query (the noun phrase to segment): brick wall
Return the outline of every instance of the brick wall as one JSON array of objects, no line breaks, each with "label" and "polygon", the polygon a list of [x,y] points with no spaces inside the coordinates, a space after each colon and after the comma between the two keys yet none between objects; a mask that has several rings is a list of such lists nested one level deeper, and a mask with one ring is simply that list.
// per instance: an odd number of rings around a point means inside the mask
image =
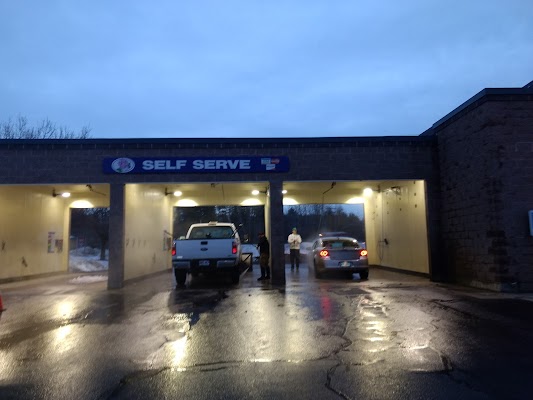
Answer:
[{"label": "brick wall", "polygon": [[[282,180],[362,180],[385,179],[435,179],[438,175],[434,170],[435,166],[434,155],[435,151],[434,140],[429,137],[398,137],[386,138],[279,139],[219,140],[136,140],[44,140],[38,141],[0,140],[0,184],[67,183],[105,182],[118,183],[159,181],[163,178],[172,181],[210,182],[216,180],[238,181],[244,178],[250,180],[250,174],[228,174],[221,179],[221,174],[137,175],[103,175],[102,170],[102,159],[120,156],[137,157],[198,157],[221,156],[261,156],[265,155],[286,156],[290,158],[291,170],[282,176]],[[256,174],[255,180],[268,180],[273,174]]]},{"label": "brick wall", "polygon": [[533,208],[533,100],[525,96],[521,98],[504,99],[485,97],[483,101],[473,104],[462,112],[434,130],[438,137],[438,147],[441,175],[442,233],[449,269],[457,281],[467,285],[505,291],[533,290],[533,241],[527,228],[527,210]]}]

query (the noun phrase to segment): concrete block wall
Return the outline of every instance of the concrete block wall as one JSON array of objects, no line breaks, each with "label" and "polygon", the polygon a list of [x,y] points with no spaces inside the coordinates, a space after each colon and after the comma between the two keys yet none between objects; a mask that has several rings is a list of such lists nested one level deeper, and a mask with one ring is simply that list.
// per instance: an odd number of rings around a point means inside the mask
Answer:
[{"label": "concrete block wall", "polygon": [[433,131],[437,134],[441,176],[442,234],[449,268],[457,282],[471,286],[501,291],[533,291],[533,240],[527,228],[527,210],[533,208],[533,100],[527,97],[521,99],[494,99],[486,98],[472,105]]},{"label": "concrete block wall", "polygon": [[512,284],[512,289],[523,291],[533,291],[533,238],[530,234],[529,229],[527,212],[533,209],[533,101],[510,103],[501,105],[509,117],[503,120],[505,129],[502,129],[503,143],[499,144],[498,153],[502,163],[498,165],[502,171],[502,178],[504,190],[501,199],[504,206],[503,211],[503,218],[505,222],[505,233],[508,244],[509,273],[508,282]]},{"label": "concrete block wall", "polygon": [[236,140],[229,139],[213,140],[202,139],[194,140],[112,140],[60,140],[20,141],[0,140],[0,157],[6,161],[0,164],[0,184],[14,184],[37,183],[47,184],[62,183],[135,183],[169,181],[198,182],[254,180],[268,181],[272,174],[242,174],[234,173],[222,174],[105,175],[102,170],[103,159],[122,156],[133,157],[171,157],[248,156],[262,156],[269,155],[290,157],[291,170],[279,177],[283,180],[330,180],[415,179],[425,178],[434,179],[439,176],[435,168],[435,143],[431,138],[413,137],[394,137],[390,138],[338,138],[259,140],[254,139]]}]

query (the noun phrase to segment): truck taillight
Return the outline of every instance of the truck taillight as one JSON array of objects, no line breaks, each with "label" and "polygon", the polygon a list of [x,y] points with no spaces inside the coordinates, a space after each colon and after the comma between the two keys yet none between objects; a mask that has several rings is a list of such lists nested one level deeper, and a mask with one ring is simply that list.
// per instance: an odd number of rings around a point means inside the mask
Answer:
[{"label": "truck taillight", "polygon": [[237,245],[234,241],[232,244],[232,254],[237,254]]},{"label": "truck taillight", "polygon": [[368,252],[366,249],[364,249],[360,251],[360,256],[362,257],[367,256]]},{"label": "truck taillight", "polygon": [[175,244],[173,244],[171,252],[172,256],[175,256],[176,254],[176,248]]}]

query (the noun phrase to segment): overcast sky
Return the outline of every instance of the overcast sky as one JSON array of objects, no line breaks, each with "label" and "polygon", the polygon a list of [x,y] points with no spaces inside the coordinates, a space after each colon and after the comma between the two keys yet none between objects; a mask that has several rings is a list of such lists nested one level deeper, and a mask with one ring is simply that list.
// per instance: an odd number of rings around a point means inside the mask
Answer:
[{"label": "overcast sky", "polygon": [[417,135],[485,87],[521,87],[533,80],[533,0],[322,0],[116,1],[108,0],[72,1],[0,0],[0,122],[22,115],[35,124],[46,118],[76,130],[90,125],[93,138],[244,137],[305,137]]}]

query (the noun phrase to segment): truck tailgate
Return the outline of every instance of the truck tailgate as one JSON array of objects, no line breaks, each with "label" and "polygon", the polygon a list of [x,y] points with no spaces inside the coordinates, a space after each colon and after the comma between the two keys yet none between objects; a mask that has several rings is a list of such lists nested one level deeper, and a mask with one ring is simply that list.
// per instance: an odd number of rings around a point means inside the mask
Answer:
[{"label": "truck tailgate", "polygon": [[205,259],[216,259],[233,258],[238,256],[232,252],[234,240],[232,239],[185,239],[183,240],[179,240],[175,242],[176,250],[176,254],[173,258],[180,260]]}]

